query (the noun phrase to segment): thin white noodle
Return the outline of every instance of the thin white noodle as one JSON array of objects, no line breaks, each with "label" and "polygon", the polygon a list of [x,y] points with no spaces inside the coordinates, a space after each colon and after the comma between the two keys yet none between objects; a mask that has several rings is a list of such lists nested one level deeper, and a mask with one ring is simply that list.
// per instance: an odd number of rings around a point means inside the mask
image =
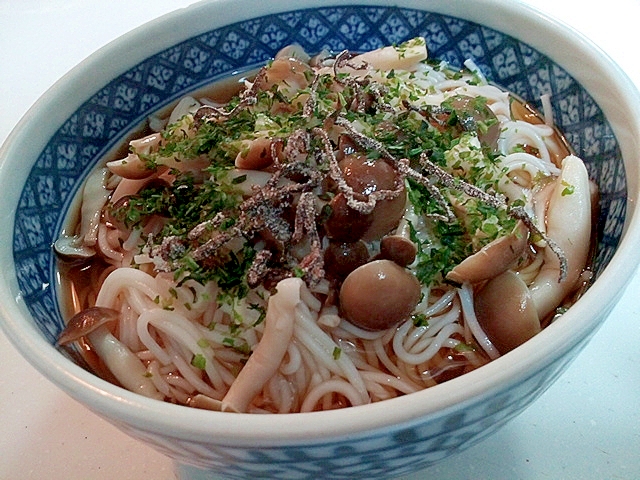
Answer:
[{"label": "thin white noodle", "polygon": [[[363,342],[364,356],[360,355],[358,351],[349,352],[351,357],[364,357],[363,359],[366,363],[370,370],[371,369],[376,370],[380,368],[380,363],[375,350],[372,346],[370,342]],[[361,370],[363,368],[358,368]]]},{"label": "thin white noodle", "polygon": [[[304,396],[310,387],[311,385],[311,379],[313,372],[316,372],[315,368],[315,362],[306,348],[294,337],[291,344],[295,344],[300,354],[302,360],[301,367],[288,377],[291,382],[294,389],[300,397]],[[329,372],[321,367],[321,371],[325,374],[325,379],[330,378],[330,372]]]},{"label": "thin white noodle", "polygon": [[279,413],[288,413],[293,411],[295,400],[295,395],[291,386],[285,377],[280,374],[276,373],[269,381],[266,386],[267,391],[277,407]]},{"label": "thin white noodle", "polygon": [[154,313],[148,313],[147,315],[143,314],[138,317],[137,328],[138,336],[144,345],[163,366],[169,365],[172,361],[169,353],[166,352],[156,341],[151,335],[148,327]]},{"label": "thin white noodle", "polygon": [[550,96],[549,94],[543,94],[540,98],[542,105],[542,111],[545,123],[548,126],[553,127],[554,123],[553,109],[552,106]]},{"label": "thin white noodle", "polygon": [[119,334],[118,336],[121,342],[123,343],[133,351],[139,351],[141,346],[140,340],[139,340],[136,327],[137,317],[136,313],[126,305],[123,305],[120,311],[118,329]]},{"label": "thin white noodle", "polygon": [[485,83],[487,82],[486,78],[480,69],[474,61],[470,57],[463,62],[465,67],[466,67],[478,77],[481,83]]},{"label": "thin white noodle", "polygon": [[299,350],[295,343],[292,342],[287,349],[287,356],[285,360],[280,366],[279,371],[284,375],[291,375],[295,373],[302,365],[302,358]]},{"label": "thin white noodle", "polygon": [[[183,392],[191,394],[197,391],[197,389],[183,377],[174,373],[175,372],[171,372],[164,375],[164,381],[172,387],[175,387]],[[173,393],[176,394],[176,389],[172,388]]]},{"label": "thin white noodle", "polygon": [[[454,333],[463,333],[462,327],[455,323],[459,318],[460,312],[459,302],[455,301],[449,311],[435,317],[429,317],[427,326],[414,326],[411,320],[404,322],[398,329],[393,340],[393,348],[396,355],[404,362],[415,365],[426,362],[434,356],[443,344],[454,345],[459,341],[447,338]],[[446,329],[444,334],[439,333],[452,323],[455,327]]]},{"label": "thin white noodle", "polygon": [[405,376],[404,374],[398,366],[391,360],[386,352],[384,345],[386,345],[379,339],[373,340],[374,349],[381,363],[393,374],[399,377]]},{"label": "thin white noodle", "polygon": [[459,324],[454,323],[447,325],[434,337],[427,348],[419,353],[412,353],[401,348],[399,344],[399,336],[394,337],[394,350],[397,356],[406,363],[415,365],[426,362],[436,354],[444,342],[448,340],[454,333],[462,334],[463,330]]},{"label": "thin white noodle", "polygon": [[[459,323],[455,322],[458,320],[460,310],[456,309],[440,317],[439,316],[431,327],[429,328],[433,330],[430,335],[421,335],[418,342],[414,343],[411,347],[406,349],[408,353],[416,354],[429,348],[435,340],[433,339],[439,336],[442,330],[451,325],[456,325],[455,332],[458,333],[463,333],[463,330]],[[454,344],[460,343],[456,340],[452,339]],[[442,343],[447,341],[441,337]]]},{"label": "thin white noodle", "polygon": [[524,282],[528,285],[534,280],[538,273],[544,262],[544,255],[541,253],[537,253],[534,257],[533,261],[528,265],[522,268],[516,272]]},{"label": "thin white noodle", "polygon": [[542,161],[548,164],[552,164],[551,157],[549,153],[548,148],[543,138],[552,136],[554,132],[549,126],[543,124],[535,125],[519,120],[507,121],[502,124],[502,131],[498,143],[499,150],[504,155],[511,153],[520,145],[529,145],[537,149]]},{"label": "thin white noodle", "polygon": [[506,168],[508,173],[518,170],[523,170],[528,172],[533,177],[540,173],[547,175],[558,175],[561,170],[551,162],[545,162],[539,158],[531,154],[524,152],[513,152],[504,156],[500,161]]},{"label": "thin white noodle", "polygon": [[[402,332],[402,339],[403,337],[402,345],[404,351],[410,352],[411,350],[421,337],[428,331],[431,333],[431,330],[426,326],[422,326],[411,328],[414,326],[412,321],[408,319],[399,329],[399,334],[396,335],[396,338],[400,338],[400,332]],[[427,337],[431,337],[430,333]]]},{"label": "thin white noodle", "polygon": [[333,378],[319,384],[310,391],[305,398],[300,408],[300,412],[310,412],[322,397],[332,393],[337,393],[346,397],[353,406],[361,405],[365,403],[362,399],[361,395],[355,387],[350,383],[340,378]]},{"label": "thin white noodle", "polygon": [[122,291],[126,289],[136,289],[144,293],[147,297],[152,299],[156,297],[158,289],[154,278],[150,275],[136,269],[123,267],[123,268],[114,269],[105,279],[103,285],[98,294],[95,304],[96,306],[113,308],[117,295]]},{"label": "thin white noodle", "polygon": [[[438,331],[445,325],[450,323],[455,322],[460,319],[460,304],[458,299],[456,298],[452,304],[448,312],[441,313],[440,315],[434,316],[429,317],[428,322],[429,329],[433,331],[432,336]],[[454,289],[453,291],[454,295],[456,293]]]},{"label": "thin white noodle", "polygon": [[167,345],[167,350],[173,363],[186,381],[190,384],[198,391],[213,398],[219,398],[219,393],[200,378],[198,374],[194,372],[193,367],[178,353],[179,351],[172,343],[170,338]]},{"label": "thin white noodle", "polygon": [[163,376],[159,370],[159,362],[155,360],[150,362],[147,368],[151,380],[159,392],[160,391],[166,397],[171,397],[171,389],[169,384],[165,381]]},{"label": "thin white noodle", "polygon": [[383,336],[385,332],[383,331],[368,331],[356,326],[349,322],[344,320],[339,325],[340,329],[341,329],[355,337],[368,340],[373,340],[379,338]]},{"label": "thin white noodle", "polygon": [[361,373],[366,383],[370,382],[389,387],[406,394],[415,392],[420,388],[408,382],[402,380],[394,376],[381,372],[371,372],[367,371]]},{"label": "thin white noodle", "polygon": [[419,310],[427,317],[430,317],[437,314],[445,308],[452,301],[456,294],[455,290],[451,289],[446,292],[435,302],[429,307],[423,310]]},{"label": "thin white noodle", "polygon": [[126,304],[138,315],[145,311],[149,309],[157,309],[158,306],[143,292],[136,288],[130,288],[132,289],[125,290],[122,295],[124,298],[123,302]]},{"label": "thin white noodle", "polygon": [[142,229],[138,228],[134,228],[131,232],[127,239],[122,243],[122,249],[127,252],[132,251],[137,248],[142,236]]},{"label": "thin white noodle", "polygon": [[360,394],[364,403],[368,397],[364,383],[357,370],[347,355],[339,355],[337,359],[333,357],[335,349],[338,348],[334,341],[323,331],[317,326],[310,313],[307,308],[307,312],[297,315],[294,331],[294,336],[307,346],[320,361],[331,371],[348,379],[354,387]]},{"label": "thin white noodle", "polygon": [[138,328],[139,336],[145,339],[147,348],[157,354],[158,358],[165,366],[167,358],[161,357],[164,352],[148,333],[148,325],[152,325],[175,342],[186,348],[190,353],[190,357],[198,354],[205,356],[205,370],[210,381],[217,391],[226,390],[226,385],[221,375],[221,371],[214,357],[214,351],[207,347],[203,347],[198,343],[201,337],[200,332],[194,324],[175,312],[170,312],[160,309],[143,311],[138,320]]},{"label": "thin white noodle", "polygon": [[[207,359],[208,366],[215,370],[221,379],[225,386],[230,386],[236,378],[234,374],[225,365],[226,361],[222,358],[225,352],[231,349],[224,347],[223,347],[223,348],[215,350],[213,356]],[[235,360],[231,363],[234,367],[244,361],[244,357]],[[209,372],[209,368],[206,369],[207,373],[210,379],[211,375]],[[226,390],[226,387],[220,386],[219,390]]]}]

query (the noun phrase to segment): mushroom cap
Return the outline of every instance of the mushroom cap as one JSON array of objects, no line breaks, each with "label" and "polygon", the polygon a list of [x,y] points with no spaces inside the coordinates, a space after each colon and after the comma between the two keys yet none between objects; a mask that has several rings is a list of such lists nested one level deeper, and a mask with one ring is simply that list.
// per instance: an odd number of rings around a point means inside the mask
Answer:
[{"label": "mushroom cap", "polygon": [[95,250],[92,248],[84,244],[81,238],[77,236],[68,236],[62,235],[54,243],[54,250],[59,257],[66,260],[82,260],[90,258],[95,255]]},{"label": "mushroom cap", "polygon": [[355,269],[366,263],[369,258],[369,253],[365,243],[361,241],[353,242],[339,242],[331,241],[324,252],[325,271],[339,278],[344,278]]},{"label": "mushroom cap", "polygon": [[[346,182],[356,193],[366,196],[381,190],[394,190],[396,187],[397,173],[394,168],[385,161],[368,159],[365,155],[354,154],[346,156],[339,164]],[[368,226],[361,236],[365,241],[369,241],[378,239],[395,227],[403,216],[406,203],[406,192],[403,188],[401,193],[394,198],[379,200],[374,209],[368,216],[370,220]]]},{"label": "mushroom cap", "polygon": [[461,284],[465,282],[475,283],[494,278],[513,266],[523,254],[528,244],[528,231],[523,222],[519,221],[511,234],[498,238],[486,245],[476,253],[468,257],[450,271],[445,277],[449,280]]},{"label": "mushroom cap", "polygon": [[[467,129],[476,131],[480,142],[488,146],[493,150],[497,149],[498,140],[501,131],[500,124],[496,116],[488,106],[481,103],[478,98],[464,95],[457,95],[451,98],[451,103],[459,118],[460,123]],[[478,125],[483,123],[483,126]]]},{"label": "mushroom cap", "polygon": [[487,283],[475,296],[474,302],[477,319],[486,334],[500,353],[504,354],[512,350],[541,331],[541,327],[537,311],[530,292],[523,280],[512,270],[508,270]]},{"label": "mushroom cap", "polygon": [[116,310],[103,307],[90,307],[75,314],[70,320],[63,331],[59,335],[57,343],[61,345],[67,344],[87,335],[105,324],[116,320],[120,313]]},{"label": "mushroom cap", "polygon": [[359,327],[369,330],[382,330],[392,327],[408,317],[413,311],[421,298],[421,287],[417,279],[408,271],[391,260],[382,259],[370,262],[357,268],[347,276],[341,287],[339,296],[342,313],[347,320]]},{"label": "mushroom cap", "polygon": [[410,265],[415,260],[417,253],[417,245],[409,239],[401,235],[388,235],[383,237],[380,243],[380,254],[382,258],[394,261],[394,262],[403,267]]}]

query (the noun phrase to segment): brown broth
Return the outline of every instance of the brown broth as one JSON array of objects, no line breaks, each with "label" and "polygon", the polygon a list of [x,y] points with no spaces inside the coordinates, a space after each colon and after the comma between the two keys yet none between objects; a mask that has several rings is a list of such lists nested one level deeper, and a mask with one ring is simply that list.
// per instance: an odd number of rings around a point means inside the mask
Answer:
[{"label": "brown broth", "polygon": [[[83,261],[68,262],[62,259],[58,260],[60,301],[64,318],[70,318],[78,312],[94,305],[96,296],[106,275],[113,267],[98,254],[94,257]],[[215,105],[223,105],[240,92],[246,79],[256,75],[255,71],[236,74],[192,93],[193,97]],[[476,367],[461,354],[451,350],[437,353],[440,363],[445,365],[429,373],[438,384],[461,375]],[[86,341],[82,341],[79,346],[80,355],[91,370],[101,377],[113,383],[118,383]],[[512,96],[511,111],[513,119],[535,124],[545,123],[541,114],[530,105]],[[146,121],[145,124],[133,129],[127,137],[105,157],[104,162],[125,157],[129,150],[129,141],[152,133]],[[549,148],[554,163],[559,167],[563,158],[572,153],[565,138],[554,127],[553,146]],[[79,194],[70,211],[64,232],[68,234],[73,233],[79,223],[79,216],[81,196]],[[175,106],[169,106],[155,113],[160,118],[168,117]],[[565,303],[574,303],[577,293],[572,293]],[[339,406],[347,406],[349,401],[338,399]],[[483,357],[482,350],[479,357]],[[525,151],[528,146],[524,145]]]},{"label": "brown broth", "polygon": [[[521,120],[534,125],[540,125],[545,123],[544,119],[541,113],[530,104],[523,101],[511,95],[512,99],[510,103],[512,119],[517,120]],[[549,145],[549,151],[552,156],[552,160],[555,165],[560,168],[562,160],[567,156],[573,153],[571,148],[563,135],[554,127],[554,133],[553,137],[554,143],[554,149]],[[524,145],[525,151],[528,146]]]}]

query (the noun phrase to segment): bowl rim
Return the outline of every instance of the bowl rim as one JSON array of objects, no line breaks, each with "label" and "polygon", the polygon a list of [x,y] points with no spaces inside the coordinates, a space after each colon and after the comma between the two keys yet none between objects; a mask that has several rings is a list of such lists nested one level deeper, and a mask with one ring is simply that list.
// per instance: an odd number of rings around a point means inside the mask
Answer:
[{"label": "bowl rim", "polygon": [[[318,443],[361,436],[373,431],[395,429],[429,419],[441,418],[451,411],[482,400],[496,391],[511,387],[549,364],[594,332],[621,294],[640,260],[640,251],[636,247],[640,237],[640,220],[637,212],[640,154],[640,95],[634,84],[609,56],[582,34],[550,16],[520,1],[498,0],[477,0],[473,2],[440,0],[396,0],[394,6],[429,11],[477,22],[524,41],[564,67],[573,64],[567,71],[592,94],[608,119],[618,110],[620,118],[630,118],[624,128],[618,126],[613,129],[620,141],[628,179],[627,218],[623,235],[615,254],[598,280],[562,318],[519,348],[479,369],[447,382],[416,393],[373,404],[333,411],[293,414],[299,421],[280,423],[277,416],[212,412],[186,408],[145,398],[104,381],[66,359],[28,322],[29,314],[20,297],[14,270],[6,267],[0,274],[0,298],[14,300],[1,303],[2,327],[14,345],[33,366],[70,395],[100,415],[142,430],[160,432],[167,436],[207,441],[214,430],[227,445],[255,446],[257,440],[269,446],[285,445],[293,442]],[[12,131],[0,150],[0,183],[24,181],[32,165],[20,170],[9,160],[19,150],[25,151],[24,143],[34,131],[33,123],[47,115],[53,118],[51,125],[26,151],[33,153],[34,161],[50,137],[73,112],[106,82],[86,81],[95,65],[109,64],[110,80],[152,55],[194,36],[228,24],[269,14],[321,6],[314,0],[257,2],[250,0],[205,0],[160,17],[137,28],[104,46],[75,67],[51,87],[28,111]],[[386,0],[324,0],[322,6],[376,5],[388,7]],[[599,83],[587,74],[587,69],[606,67],[605,78],[608,82],[607,99],[599,93]],[[0,242],[0,261],[13,266],[12,242]],[[0,226],[13,233],[13,212],[9,207],[0,214]],[[0,198],[2,205],[16,205],[19,194],[2,188]],[[573,59],[577,53],[583,67],[577,68]],[[497,13],[487,20],[485,13],[488,9]],[[572,46],[568,48],[554,48],[553,43]],[[215,21],[204,13],[216,11]],[[154,38],[154,47],[149,47],[147,38]],[[632,99],[620,107],[619,100]],[[179,416],[181,424],[174,423]]]}]

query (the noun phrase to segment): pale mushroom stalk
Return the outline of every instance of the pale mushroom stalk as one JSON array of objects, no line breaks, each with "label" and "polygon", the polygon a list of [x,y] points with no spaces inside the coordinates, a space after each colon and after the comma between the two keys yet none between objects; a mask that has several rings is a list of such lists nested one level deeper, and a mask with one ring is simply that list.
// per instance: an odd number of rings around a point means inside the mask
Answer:
[{"label": "pale mushroom stalk", "polygon": [[97,242],[99,225],[102,213],[102,209],[107,202],[111,191],[106,188],[106,181],[109,171],[105,168],[101,168],[96,170],[88,176],[83,188],[82,199],[82,205],[80,215],[80,229],[78,233],[72,236],[66,235],[61,236],[54,244],[55,251],[64,257],[73,258],[89,258],[95,254],[94,246]]},{"label": "pale mushroom stalk", "polygon": [[544,253],[544,263],[539,273],[529,287],[535,305],[540,318],[545,318],[574,288],[586,264],[589,249],[591,230],[591,193],[588,174],[583,162],[578,157],[570,155],[563,160],[561,173],[555,182],[555,187],[551,195],[546,215],[547,236],[554,241],[565,254],[567,271],[565,279],[560,276],[561,265],[557,256],[546,246]]},{"label": "pale mushroom stalk", "polygon": [[136,355],[113,335],[109,331],[105,326],[102,326],[87,335],[96,352],[123,387],[129,390],[153,399],[163,400],[163,396],[156,388],[151,380],[147,375],[146,369],[144,365]]},{"label": "pale mushroom stalk", "polygon": [[267,167],[273,163],[273,159],[271,153],[271,138],[265,136],[243,141],[241,150],[237,155],[235,159],[235,166],[238,169],[253,170],[261,170]]},{"label": "pale mushroom stalk", "polygon": [[89,176],[83,190],[83,198],[81,212],[81,228],[80,235],[86,245],[93,246],[97,243],[98,228],[103,208],[107,201],[111,192],[105,187],[108,174],[108,170],[103,168],[97,170]]},{"label": "pale mushroom stalk", "polygon": [[107,327],[109,323],[116,321],[119,315],[118,310],[102,307],[90,307],[75,314],[58,337],[58,344],[63,345],[73,342],[83,337],[87,337],[96,353],[104,363],[109,370],[124,388],[151,398],[163,400],[162,394],[157,390],[152,381],[147,375],[147,371],[144,365],[136,355],[113,335]]},{"label": "pale mushroom stalk", "polygon": [[350,64],[357,65],[361,63],[367,64],[374,69],[387,71],[396,70],[410,70],[415,67],[418,63],[426,59],[428,55],[427,53],[426,42],[421,36],[408,41],[401,45],[397,46],[387,46],[358,55],[349,61]]},{"label": "pale mushroom stalk", "polygon": [[293,334],[297,307],[301,302],[301,290],[304,284],[300,278],[287,278],[278,283],[276,294],[269,298],[263,337],[225,396],[222,401],[221,411],[246,412],[250,404],[267,382],[276,372],[285,355]]}]

